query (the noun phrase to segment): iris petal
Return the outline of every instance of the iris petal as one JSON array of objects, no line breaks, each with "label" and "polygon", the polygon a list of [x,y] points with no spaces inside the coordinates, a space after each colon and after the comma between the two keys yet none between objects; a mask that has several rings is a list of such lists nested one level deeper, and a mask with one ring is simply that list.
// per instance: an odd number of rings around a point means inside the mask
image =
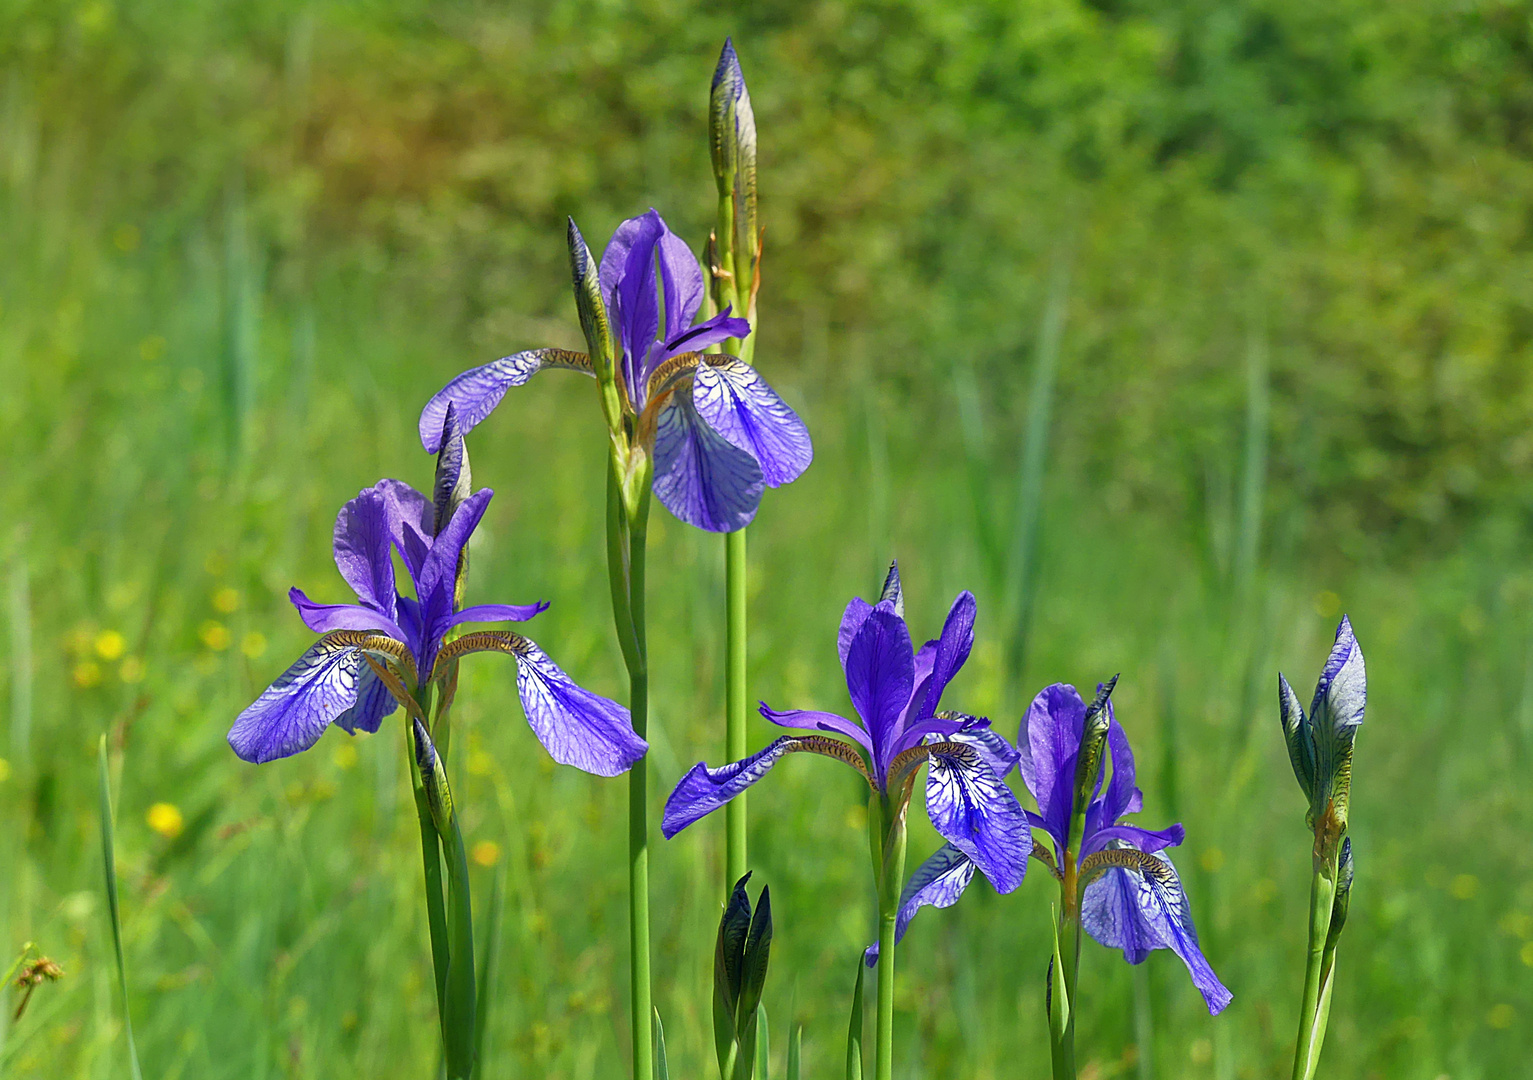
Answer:
[{"label": "iris petal", "polygon": [[[911,920],[922,906],[946,908],[956,903],[974,877],[975,864],[955,845],[948,842],[911,874],[902,891],[896,921],[896,944],[902,939]],[[879,954],[879,946],[876,941],[865,950],[864,961],[870,967],[876,964]]]},{"label": "iris petal", "polygon": [[793,481],[807,469],[814,455],[806,425],[749,364],[731,357],[708,357],[695,371],[691,396],[698,412],[727,442],[751,454],[759,463],[766,485],[776,487]]},{"label": "iris petal", "polygon": [[867,733],[854,721],[835,714],[813,710],[796,710],[774,711],[763,702],[759,706],[760,715],[775,725],[793,729],[828,731],[844,735],[854,740],[871,754],[873,748]]},{"label": "iris petal", "polygon": [[672,233],[660,218],[662,232],[658,239],[659,268],[664,297],[666,327],[664,337],[669,342],[681,335],[689,327],[701,306],[704,294],[704,279],[697,259],[686,243]]},{"label": "iris petal", "polygon": [[593,374],[589,358],[584,354],[558,349],[546,348],[521,352],[466,371],[456,377],[426,403],[418,422],[418,433],[425,451],[435,454],[439,449],[447,407],[452,404],[461,432],[466,434],[488,417],[509,389],[523,384],[539,371],[548,367],[566,368]]},{"label": "iris petal", "polygon": [[1173,863],[1162,851],[1149,855],[1140,872],[1111,867],[1087,887],[1082,900],[1082,923],[1087,932],[1103,946],[1122,949],[1126,960],[1134,964],[1142,962],[1154,948],[1169,948],[1183,960],[1210,1013],[1216,1015],[1228,1005],[1232,997],[1202,955],[1188,902]]},{"label": "iris petal", "polygon": [[530,605],[514,605],[492,604],[474,605],[463,609],[454,614],[448,621],[448,626],[457,626],[465,623],[474,622],[527,621],[548,608],[548,603],[540,601]]},{"label": "iris petal", "polygon": [[1086,707],[1078,691],[1068,684],[1057,683],[1043,689],[1030,705],[1022,721],[1017,747],[1020,752],[1019,765],[1025,783],[1038,803],[1040,813],[1050,834],[1063,846],[1073,797],[1073,776],[1082,733]]},{"label": "iris petal", "polygon": [[313,602],[297,587],[290,589],[289,597],[308,628],[317,633],[327,633],[336,630],[378,631],[402,642],[409,640],[397,623],[368,606],[352,604],[324,605]]},{"label": "iris petal", "polygon": [[926,804],[929,817],[939,834],[974,861],[999,892],[1008,894],[1022,882],[1033,843],[1024,811],[1009,787],[983,760],[975,747],[963,745],[959,751],[931,754],[926,785]]},{"label": "iris petal", "polygon": [[362,602],[392,620],[395,612],[396,591],[388,508],[384,494],[374,487],[361,492],[341,508],[335,522],[333,536],[334,559],[339,572]]},{"label": "iris petal", "polygon": [[674,393],[661,407],[656,423],[654,493],[679,520],[707,531],[724,532],[742,529],[754,518],[764,489],[761,468],[750,454],[732,445],[699,417],[687,393]]},{"label": "iris petal", "polygon": [[838,632],[838,653],[844,670],[849,648],[854,637],[873,608],[864,600],[854,597],[848,604],[844,612]]},{"label": "iris petal", "polygon": [[881,777],[892,755],[899,720],[910,699],[914,674],[911,644],[907,625],[895,612],[892,601],[881,601],[866,618],[850,644],[846,664],[847,683],[852,702],[874,744],[878,773]]},{"label": "iris petal", "polygon": [[228,735],[229,744],[241,759],[258,764],[295,754],[312,746],[335,719],[352,707],[358,695],[360,670],[365,666],[361,652],[349,645],[342,645],[323,637],[313,645],[237,717]]},{"label": "iris petal", "polygon": [[391,693],[365,662],[359,670],[360,675],[359,686],[354,704],[335,719],[334,723],[352,735],[359,730],[375,734],[383,719],[394,712],[398,705]]},{"label": "iris petal", "polygon": [[835,757],[861,769],[860,756],[851,744],[823,736],[781,736],[757,753],[712,770],[700,762],[686,773],[668,798],[662,816],[662,833],[668,839],[733,799],[762,778],[787,754],[804,751]]},{"label": "iris petal", "polygon": [[579,686],[534,643],[527,641],[514,653],[518,668],[518,692],[530,727],[554,760],[598,776],[616,776],[627,770],[647,752],[648,744],[634,732],[628,708]]}]

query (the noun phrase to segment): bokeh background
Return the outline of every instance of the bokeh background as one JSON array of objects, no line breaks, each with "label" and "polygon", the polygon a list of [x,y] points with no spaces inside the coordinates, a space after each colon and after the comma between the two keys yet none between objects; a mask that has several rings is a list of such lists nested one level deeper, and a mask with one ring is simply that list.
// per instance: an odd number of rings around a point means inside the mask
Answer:
[{"label": "bokeh background", "polygon": [[[847,705],[832,639],[842,606],[900,557],[914,632],[931,636],[959,588],[980,597],[979,645],[950,698],[1009,733],[1040,686],[1123,674],[1116,701],[1138,755],[1147,824],[1187,823],[1181,866],[1207,952],[1236,1001],[1213,1021],[1169,953],[1136,968],[1088,943],[1079,1026],[1086,1077],[1286,1077],[1301,974],[1310,839],[1277,726],[1274,673],[1284,669],[1306,699],[1343,609],[1367,652],[1373,693],[1356,760],[1353,821],[1358,873],[1326,1056],[1328,1076],[1437,1080],[1521,1075],[1533,1045],[1533,558],[1533,27],[1526,5],[1495,0],[1003,0],[804,3],[8,0],[0,1],[0,710],[0,962],[33,939],[68,971],[15,1023],[0,1009],[0,1073],[103,1079],[127,1073],[97,842],[94,743],[106,731],[113,747],[130,997],[145,1073],[161,1078],[423,1076],[437,1054],[415,830],[398,724],[257,769],[234,760],[223,739],[233,716],[311,640],[284,599],[289,585],[340,600],[328,537],[339,504],[383,475],[429,482],[413,423],[423,399],[462,368],[535,344],[578,345],[563,240],[566,213],[594,240],[651,204],[698,247],[713,215],[704,109],[723,36],[737,40],[759,119],[766,248],[757,362],[812,427],[817,461],[801,481],[770,495],[752,532],[751,694],[781,705]],[[625,787],[552,766],[523,723],[508,662],[466,664],[453,766],[482,902],[500,875],[506,899],[487,1075],[582,1080],[626,1069]],[[601,554],[603,442],[591,384],[554,373],[517,392],[473,437],[475,480],[498,490],[475,550],[472,598],[553,601],[534,633],[577,678],[622,694]],[[839,1075],[855,957],[874,923],[860,798],[844,769],[794,758],[752,793],[752,864],[772,889],[777,932],[768,993],[776,1075],[789,1025],[804,1024],[806,1076]],[[1008,898],[978,884],[956,909],[921,914],[901,952],[899,1077],[1042,1076],[1051,888],[1037,873]],[[657,787],[721,748],[722,544],[656,512],[651,569]],[[721,826],[709,820],[654,853],[656,977],[674,1076],[712,1074],[709,966],[721,894]],[[937,846],[923,819],[912,858]]]}]

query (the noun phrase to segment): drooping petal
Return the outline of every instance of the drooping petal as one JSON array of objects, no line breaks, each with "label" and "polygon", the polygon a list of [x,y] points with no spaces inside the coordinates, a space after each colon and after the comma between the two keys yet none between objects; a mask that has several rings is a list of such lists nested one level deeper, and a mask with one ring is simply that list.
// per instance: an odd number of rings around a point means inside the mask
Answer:
[{"label": "drooping petal", "polygon": [[1082,924],[1089,934],[1104,946],[1122,949],[1126,960],[1135,964],[1142,962],[1154,948],[1169,948],[1182,959],[1211,1014],[1216,1015],[1228,1005],[1232,997],[1202,955],[1187,899],[1172,861],[1161,851],[1146,856],[1139,871],[1111,867],[1088,886],[1082,899]]},{"label": "drooping petal", "polygon": [[837,758],[862,771],[861,756],[852,744],[824,736],[790,736],[779,738],[757,753],[714,770],[700,762],[686,773],[668,798],[662,815],[662,833],[668,839],[730,801],[762,778],[787,754],[807,751]]},{"label": "drooping petal", "polygon": [[548,608],[548,602],[539,601],[533,604],[520,605],[486,604],[469,606],[455,613],[448,621],[448,626],[457,626],[465,623],[478,622],[527,621]]},{"label": "drooping petal", "polygon": [[848,652],[853,639],[872,609],[872,605],[861,599],[854,597],[847,605],[840,624],[837,643],[839,657],[844,670]]},{"label": "drooping petal", "polygon": [[1081,740],[1086,706],[1075,686],[1059,683],[1047,687],[1037,695],[1024,716],[1018,737],[1019,765],[1026,786],[1033,794],[1049,832],[1063,845],[1069,818],[1075,762]]},{"label": "drooping petal", "polygon": [[[917,868],[907,881],[901,895],[896,922],[896,944],[902,939],[913,916],[923,906],[946,908],[956,903],[973,878],[975,865],[961,850],[948,842]],[[870,968],[876,964],[880,946],[875,942],[865,950],[864,961]]]},{"label": "drooping petal", "polygon": [[439,449],[447,407],[452,404],[463,435],[487,418],[510,388],[522,385],[543,368],[563,368],[594,374],[589,357],[585,354],[560,349],[546,348],[517,353],[466,371],[454,378],[427,402],[419,418],[418,433],[425,451],[435,454]]},{"label": "drooping petal", "polygon": [[314,603],[296,586],[288,594],[308,629],[321,634],[337,630],[376,631],[403,642],[407,641],[404,630],[395,622],[370,607],[353,604],[325,605]]},{"label": "drooping petal", "polygon": [[926,803],[928,814],[937,832],[971,859],[1002,894],[1012,891],[1022,882],[1033,842],[1023,809],[1008,785],[986,764],[973,746],[960,744],[960,749],[931,755],[927,764]]},{"label": "drooping petal", "polygon": [[846,678],[851,700],[873,743],[878,773],[881,777],[892,755],[899,720],[911,697],[913,678],[913,657],[908,629],[903,619],[896,615],[892,601],[880,601],[869,614],[851,642],[846,661]]},{"label": "drooping petal", "polygon": [[966,590],[956,597],[946,618],[931,661],[931,674],[926,683],[926,689],[911,723],[919,723],[934,716],[942,694],[947,685],[966,661],[972,648],[977,605],[973,594]]},{"label": "drooping petal", "polygon": [[375,487],[362,491],[342,507],[337,516],[333,532],[333,548],[335,564],[342,577],[351,587],[360,601],[392,620],[395,610],[396,591],[388,507],[385,495]]},{"label": "drooping petal", "polygon": [[337,717],[333,723],[352,734],[359,730],[375,734],[383,719],[394,712],[398,705],[391,692],[365,662],[359,669],[359,683],[355,701],[351,707]]},{"label": "drooping petal", "polygon": [[358,694],[360,669],[366,666],[360,651],[349,645],[342,645],[326,637],[316,642],[237,717],[228,735],[229,744],[241,759],[258,764],[295,754],[312,746],[335,719],[353,706]]},{"label": "drooping petal", "polygon": [[759,463],[766,485],[776,487],[793,481],[808,468],[814,453],[807,429],[795,412],[779,397],[753,367],[734,357],[709,355],[694,373],[692,399],[700,416],[729,443],[751,454]]},{"label": "drooping petal", "polygon": [[762,497],[763,483],[761,468],[750,454],[732,445],[699,417],[688,394],[680,392],[672,394],[660,409],[656,423],[653,493],[681,521],[707,531],[726,532],[744,528],[754,517]]},{"label": "drooping petal", "polygon": [[415,583],[417,596],[420,603],[423,645],[417,658],[424,675],[429,671],[432,659],[442,636],[452,624],[457,568],[461,552],[479,523],[493,494],[493,489],[483,488],[469,496],[461,505],[441,533],[435,537]]},{"label": "drooping petal", "polygon": [[847,736],[863,747],[871,756],[873,749],[869,736],[858,723],[835,714],[813,710],[792,710],[774,711],[761,701],[758,711],[768,721],[778,726],[801,730],[816,730],[833,732]]},{"label": "drooping petal", "polygon": [[522,638],[514,654],[518,669],[518,692],[530,727],[555,761],[598,776],[615,776],[627,771],[647,752],[648,744],[634,732],[628,708],[579,686],[534,643]]}]

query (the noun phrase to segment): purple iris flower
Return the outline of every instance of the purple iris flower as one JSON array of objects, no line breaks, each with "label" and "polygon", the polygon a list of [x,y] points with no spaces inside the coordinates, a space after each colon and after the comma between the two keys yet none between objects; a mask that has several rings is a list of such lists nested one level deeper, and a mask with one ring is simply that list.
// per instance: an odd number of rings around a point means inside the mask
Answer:
[{"label": "purple iris flower", "polygon": [[[794,481],[811,464],[812,446],[805,424],[750,365],[732,356],[701,351],[730,338],[743,338],[751,331],[748,321],[725,311],[692,326],[704,297],[704,279],[695,255],[653,209],[620,225],[603,254],[599,270],[600,292],[619,352],[617,370],[625,413],[633,418],[636,440],[654,455],[654,493],[681,521],[709,531],[737,531],[753,519],[765,488]],[[548,367],[596,373],[589,355],[557,349],[537,349],[512,355],[460,374],[425,404],[420,420],[420,436],[427,451],[435,452],[446,409],[452,404],[466,432],[487,417],[508,390]],[[590,260],[582,238],[571,222],[571,245],[585,262]]]},{"label": "purple iris flower", "polygon": [[939,637],[915,650],[905,621],[897,568],[892,567],[881,598],[875,605],[853,598],[843,617],[837,642],[857,720],[813,710],[774,711],[762,703],[760,713],[777,726],[839,735],[786,735],[745,759],[712,770],[700,762],[683,777],[665,805],[661,829],[668,839],[758,782],[786,753],[809,751],[835,757],[853,766],[891,806],[893,815],[904,816],[921,763],[927,763],[926,809],[934,827],[1003,893],[1013,891],[1023,880],[1031,842],[1024,810],[1002,777],[1016,761],[1016,752],[981,719],[938,709],[943,691],[967,659],[972,646],[976,604],[967,590],[954,601]]},{"label": "purple iris flower", "polygon": [[[1140,964],[1153,949],[1169,948],[1183,960],[1212,1014],[1220,1013],[1232,999],[1201,953],[1188,901],[1176,870],[1164,849],[1182,844],[1185,829],[1178,823],[1158,832],[1123,822],[1125,816],[1142,810],[1142,793],[1135,783],[1134,758],[1125,733],[1107,700],[1107,747],[1112,763],[1111,775],[1103,788],[1104,761],[1085,815],[1085,825],[1074,879],[1085,886],[1080,901],[1082,927],[1100,944],[1121,949],[1129,963]],[[1030,851],[1062,882],[1079,755],[1088,707],[1075,687],[1056,683],[1039,693],[1028,709],[1019,731],[1017,767],[1040,810],[1027,812],[1028,824],[1049,834],[1054,852],[1036,844]],[[898,921],[903,927],[921,906],[947,907],[956,901],[974,874],[966,854],[948,844],[918,869],[902,897]]]},{"label": "purple iris flower", "polygon": [[[471,651],[497,651],[511,654],[517,662],[519,694],[530,726],[555,760],[603,777],[620,774],[646,753],[647,744],[633,732],[627,709],[579,686],[530,639],[505,631],[479,631],[444,642],[450,631],[466,623],[525,621],[548,605],[481,604],[459,609],[456,597],[460,559],[493,494],[488,488],[464,496],[456,471],[439,472],[435,503],[401,481],[384,479],[347,503],[335,519],[334,556],[338,571],[355,593],[357,603],[319,605],[295,587],[289,595],[308,628],[323,635],[237,718],[227,737],[238,757],[259,764],[306,750],[334,723],[349,733],[374,731],[412,690],[441,678],[451,694],[450,662]],[[397,593],[393,557],[397,551],[413,583],[414,598]],[[450,447],[461,461],[461,433],[449,433]]]}]

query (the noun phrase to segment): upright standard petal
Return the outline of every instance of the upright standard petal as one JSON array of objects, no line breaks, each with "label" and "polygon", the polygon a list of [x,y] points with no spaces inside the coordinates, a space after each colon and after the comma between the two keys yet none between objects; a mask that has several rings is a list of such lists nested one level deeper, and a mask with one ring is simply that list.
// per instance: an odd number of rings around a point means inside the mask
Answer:
[{"label": "upright standard petal", "polygon": [[1309,721],[1296,694],[1284,676],[1279,672],[1278,678],[1280,721],[1291,763],[1298,781],[1305,794],[1312,797],[1317,767],[1314,742]]},{"label": "upright standard petal", "polygon": [[1028,708],[1021,725],[1017,747],[1020,753],[1019,766],[1025,783],[1038,803],[1040,814],[1050,832],[1063,847],[1072,802],[1075,761],[1081,739],[1086,706],[1075,687],[1061,683],[1051,685],[1040,692]]},{"label": "upright standard petal", "polygon": [[443,423],[433,489],[433,535],[442,531],[454,512],[472,490],[471,469],[462,428],[457,420],[454,408],[450,402]]},{"label": "upright standard petal", "polygon": [[433,454],[439,451],[447,407],[451,404],[462,433],[466,434],[487,418],[510,388],[521,385],[543,368],[563,368],[594,374],[589,357],[585,354],[560,349],[546,348],[521,352],[466,371],[453,379],[425,404],[418,423],[418,433],[425,451]]},{"label": "upright standard petal", "polygon": [[704,295],[704,279],[697,259],[689,247],[665,225],[661,219],[662,232],[658,240],[658,262],[663,293],[665,326],[663,339],[669,344],[687,331],[701,306]]},{"label": "upright standard petal", "polygon": [[749,364],[729,356],[707,357],[694,373],[692,395],[698,414],[728,442],[752,455],[759,462],[766,485],[776,487],[797,479],[808,467],[814,455],[809,433],[799,417]]},{"label": "upright standard petal", "polygon": [[227,737],[235,753],[244,760],[258,764],[295,754],[312,746],[335,719],[352,707],[358,696],[359,672],[365,665],[360,650],[325,637],[316,642],[264,691],[255,702],[238,715]]},{"label": "upright standard petal", "polygon": [[423,675],[428,673],[441,638],[452,625],[457,571],[460,554],[478,525],[493,494],[492,489],[484,488],[471,495],[463,502],[445,528],[433,541],[415,584],[420,605],[423,643],[417,661],[421,666]]},{"label": "upright standard petal", "polygon": [[[955,844],[947,843],[917,868],[907,881],[902,891],[896,919],[896,944],[902,939],[913,916],[923,906],[946,908],[956,903],[972,880],[976,866]],[[865,950],[864,961],[870,968],[876,964],[879,954],[879,946],[876,941]]]},{"label": "upright standard petal", "polygon": [[733,799],[766,775],[777,762],[790,753],[807,751],[833,757],[852,765],[866,776],[860,755],[853,745],[825,736],[789,736],[779,737],[759,752],[714,770],[700,762],[686,773],[668,798],[662,815],[662,833],[668,839]]},{"label": "upright standard petal", "polygon": [[851,643],[869,614],[873,610],[872,606],[860,598],[854,597],[848,604],[845,610],[839,627],[837,644],[839,657],[844,670]]},{"label": "upright standard petal", "polygon": [[339,572],[361,601],[390,620],[394,618],[396,594],[389,515],[385,495],[375,487],[364,490],[344,505],[337,515],[333,533],[334,560]]},{"label": "upright standard petal", "polygon": [[928,764],[926,802],[928,814],[938,833],[977,864],[999,893],[1009,893],[1022,883],[1033,844],[1024,811],[1012,791],[982,759],[977,749],[970,745],[956,744],[957,749],[931,754]]},{"label": "upright standard petal", "polygon": [[958,595],[951,606],[931,659],[931,670],[922,699],[909,723],[918,724],[932,717],[947,685],[966,661],[972,649],[977,606],[973,594],[966,590]]},{"label": "upright standard petal", "polygon": [[534,643],[523,638],[514,654],[517,663],[519,695],[530,727],[555,761],[598,776],[616,776],[630,769],[647,752],[648,744],[634,732],[628,708],[579,686]]},{"label": "upright standard petal", "polygon": [[879,601],[864,621],[849,647],[846,664],[846,677],[851,700],[874,744],[877,773],[881,779],[892,755],[899,721],[912,695],[914,669],[910,637],[905,621],[895,613],[893,601]]},{"label": "upright standard petal", "polygon": [[763,473],[755,459],[723,438],[698,416],[689,395],[681,391],[672,394],[660,409],[656,422],[653,493],[681,521],[707,531],[726,532],[744,528],[754,517],[763,494]]},{"label": "upright standard petal", "polygon": [[1218,979],[1201,952],[1186,896],[1172,862],[1162,851],[1144,856],[1139,871],[1113,867],[1088,886],[1082,900],[1082,923],[1087,932],[1102,945],[1122,949],[1126,960],[1135,964],[1142,962],[1154,948],[1169,948],[1182,959],[1211,1014],[1216,1015],[1230,1003],[1231,994]]}]

